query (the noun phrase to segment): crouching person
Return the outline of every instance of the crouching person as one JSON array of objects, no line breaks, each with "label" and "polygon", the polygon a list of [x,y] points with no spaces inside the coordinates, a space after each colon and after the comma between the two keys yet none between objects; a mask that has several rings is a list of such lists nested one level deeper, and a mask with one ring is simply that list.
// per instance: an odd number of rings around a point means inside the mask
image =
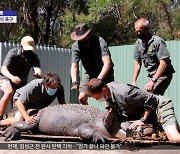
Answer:
[{"label": "crouching person", "polygon": [[[95,99],[100,101],[104,100],[105,101],[109,104],[110,109],[109,110],[109,115],[111,115],[112,110],[114,110],[125,117],[127,118],[125,119],[132,122],[128,128],[133,129],[137,127],[138,126],[142,125],[146,122],[152,121],[153,116],[149,116],[154,114],[151,113],[155,113],[155,119],[157,120],[156,122],[160,124],[164,130],[169,141],[173,143],[180,143],[180,135],[178,131],[178,124],[176,119],[172,102],[170,99],[164,96],[158,96],[144,90],[142,90],[135,86],[127,84],[121,84],[116,82],[112,82],[107,84],[98,79],[94,78],[89,81],[87,86],[88,90],[88,94]],[[106,116],[108,117],[104,120],[107,124],[108,125],[112,125],[113,116]]]},{"label": "crouching person", "polygon": [[13,106],[13,110],[14,116],[0,121],[0,126],[8,126],[12,124],[17,121],[24,120],[28,123],[32,123],[35,122],[34,113],[34,115],[30,115],[29,112],[33,108],[36,114],[37,113],[39,109],[45,108],[46,107],[51,104],[56,97],[57,97],[59,104],[65,104],[65,100],[64,89],[61,83],[61,81],[58,75],[54,73],[50,72],[49,72],[45,75],[44,79],[37,79],[33,80],[25,86],[17,90],[14,95],[13,99],[14,103]]}]

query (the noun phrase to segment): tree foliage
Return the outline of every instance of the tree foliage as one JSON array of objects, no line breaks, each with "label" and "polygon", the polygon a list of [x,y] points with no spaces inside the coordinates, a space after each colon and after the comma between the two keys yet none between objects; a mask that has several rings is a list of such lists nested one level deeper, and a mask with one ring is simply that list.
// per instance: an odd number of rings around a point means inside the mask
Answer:
[{"label": "tree foliage", "polygon": [[134,28],[134,23],[138,18],[145,17],[150,20],[152,32],[157,34],[161,36],[166,40],[171,40],[177,38],[177,33],[180,29],[180,0],[0,0],[0,10],[17,10],[18,14],[18,22],[15,24],[0,24],[0,41],[20,41],[21,37],[25,35],[31,35],[35,39],[36,43],[41,44],[55,45],[61,47],[70,47],[72,41],[69,36],[73,30],[75,25],[79,23],[88,23],[89,26],[93,28],[94,33],[103,37],[110,45],[114,45],[133,44],[136,39]]}]

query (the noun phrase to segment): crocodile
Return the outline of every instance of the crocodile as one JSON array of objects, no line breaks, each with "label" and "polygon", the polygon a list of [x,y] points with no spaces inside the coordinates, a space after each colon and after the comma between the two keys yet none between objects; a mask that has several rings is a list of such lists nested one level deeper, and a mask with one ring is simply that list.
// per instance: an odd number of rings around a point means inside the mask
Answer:
[{"label": "crocodile", "polygon": [[[34,130],[38,129],[41,133],[47,135],[64,136],[68,136],[79,137],[83,140],[92,140],[92,142],[99,142],[97,141],[105,142],[106,139],[111,138],[124,138],[126,137],[126,133],[122,128],[121,130],[122,120],[124,119],[115,119],[112,124],[110,128],[105,125],[105,118],[107,117],[108,113],[107,111],[102,110],[92,107],[88,105],[74,104],[62,104],[64,105],[59,105],[49,106],[43,109],[38,112],[36,118],[36,122],[32,123],[27,123],[24,121],[19,121],[14,123],[5,130],[2,134],[2,136],[5,136],[5,140],[11,140],[18,136],[21,132],[25,132],[30,130]],[[126,124],[127,126],[127,121]]]}]

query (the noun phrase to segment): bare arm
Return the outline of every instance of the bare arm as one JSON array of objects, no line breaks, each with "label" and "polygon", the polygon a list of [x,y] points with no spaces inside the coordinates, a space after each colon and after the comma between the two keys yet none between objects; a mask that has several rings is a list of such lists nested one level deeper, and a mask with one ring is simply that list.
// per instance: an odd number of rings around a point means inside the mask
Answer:
[{"label": "bare arm", "polygon": [[76,89],[80,86],[77,84],[77,76],[78,68],[78,64],[76,63],[72,63],[71,66],[71,72],[70,70],[71,75],[72,83],[74,83],[76,84],[72,84],[71,90],[72,89]]},{"label": "bare arm", "polygon": [[71,72],[71,77],[72,81],[76,81],[77,83],[77,76],[78,68],[78,64],[76,63],[72,63],[71,66],[71,70],[70,74]]},{"label": "bare arm", "polygon": [[1,69],[1,73],[6,77],[10,79],[13,83],[18,84],[22,81],[21,80],[18,76],[13,76],[9,71],[7,67],[8,66],[2,66]]},{"label": "bare arm", "polygon": [[162,76],[163,73],[167,66],[167,64],[165,60],[161,60],[158,62],[160,62],[159,66],[154,76],[152,76],[156,79],[157,79]]},{"label": "bare arm", "polygon": [[37,120],[33,117],[36,115],[29,116],[27,111],[26,111],[25,107],[21,101],[19,100],[16,101],[16,107],[17,105],[18,109],[27,123],[32,123],[36,121]]},{"label": "bare arm", "polygon": [[16,103],[16,105],[18,109],[22,115],[25,120],[29,118],[29,116],[26,110],[24,105],[23,104],[20,100],[17,100]]},{"label": "bare arm", "polygon": [[15,77],[9,72],[9,71],[7,67],[8,66],[2,66],[1,69],[1,73],[5,76],[11,80],[11,78]]},{"label": "bare arm", "polygon": [[[160,60],[160,63],[156,72],[153,77],[154,78],[157,80],[158,78],[162,76],[163,73],[167,66],[167,64],[165,60]],[[152,91],[154,86],[155,82],[154,83],[151,79],[147,84],[145,88],[145,90],[150,91]]]},{"label": "bare arm", "polygon": [[104,64],[100,73],[97,78],[103,80],[112,66],[111,60],[109,56],[103,56],[102,58],[103,64]]},{"label": "bare arm", "polygon": [[37,67],[32,68],[34,69],[34,76],[38,78],[41,78],[42,73],[41,68]]},{"label": "bare arm", "polygon": [[134,68],[133,78],[132,81],[132,85],[136,86],[137,85],[136,81],[137,83],[137,79],[139,75],[142,63],[140,62],[142,61],[135,61]]},{"label": "bare arm", "polygon": [[152,110],[150,109],[148,109],[144,111],[143,115],[140,120],[131,121],[129,121],[133,123],[127,128],[132,129],[133,129],[140,125],[144,124],[144,123],[148,118]]}]

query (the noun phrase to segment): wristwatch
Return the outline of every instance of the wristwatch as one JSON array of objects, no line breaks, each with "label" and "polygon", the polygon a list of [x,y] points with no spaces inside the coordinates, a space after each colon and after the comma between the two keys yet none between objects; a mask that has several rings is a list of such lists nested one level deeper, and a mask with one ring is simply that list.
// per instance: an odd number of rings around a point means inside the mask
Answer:
[{"label": "wristwatch", "polygon": [[153,77],[153,78],[150,79],[154,82],[157,82],[157,79]]},{"label": "wristwatch", "polygon": [[77,81],[73,81],[71,85],[72,87],[77,86],[78,86],[78,85]]},{"label": "wristwatch", "polygon": [[72,84],[77,84],[77,81],[73,81]]}]

